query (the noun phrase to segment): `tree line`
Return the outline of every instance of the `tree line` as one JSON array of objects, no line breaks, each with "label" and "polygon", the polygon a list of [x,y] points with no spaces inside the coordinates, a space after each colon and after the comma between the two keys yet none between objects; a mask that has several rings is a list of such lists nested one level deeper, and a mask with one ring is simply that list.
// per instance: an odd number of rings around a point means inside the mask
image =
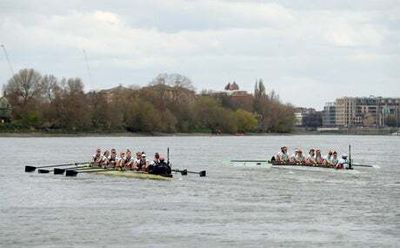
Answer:
[{"label": "tree line", "polygon": [[7,131],[15,131],[24,130],[58,132],[115,132],[122,131],[151,133],[156,132],[170,133],[181,132],[243,133],[250,132],[290,132],[294,125],[294,110],[292,106],[281,103],[274,93],[268,94],[261,79],[256,82],[254,94],[245,96],[244,101],[225,94],[204,91],[196,95],[192,82],[185,76],[178,74],[160,74],[145,87],[125,87],[121,86],[106,90],[85,92],[82,80],[78,78],[68,78],[59,79],[52,75],[42,75],[33,69],[22,69],[10,78],[4,88],[4,95],[12,106],[12,118],[11,122],[0,124],[0,129]]}]

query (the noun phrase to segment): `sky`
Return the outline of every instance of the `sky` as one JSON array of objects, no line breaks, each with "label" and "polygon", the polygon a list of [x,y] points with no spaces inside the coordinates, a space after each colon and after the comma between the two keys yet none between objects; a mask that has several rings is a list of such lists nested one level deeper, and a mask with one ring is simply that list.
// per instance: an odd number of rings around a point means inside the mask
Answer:
[{"label": "sky", "polygon": [[[52,74],[58,77],[79,77],[83,79],[87,90],[109,88],[119,85],[146,85],[160,73],[179,73],[191,79],[196,89],[222,90],[228,82],[236,81],[243,90],[253,91],[256,79],[263,79],[268,91],[274,90],[283,102],[299,106],[322,109],[324,104],[342,96],[374,96],[400,97],[400,0],[314,0],[253,1],[249,0],[213,1],[158,0],[130,1],[73,0],[65,1],[43,0],[0,0],[0,42],[6,48],[14,73],[23,68],[33,68],[43,74]],[[12,75],[4,53],[0,50],[0,84],[6,84]],[[83,50],[87,56],[87,65]]]}]

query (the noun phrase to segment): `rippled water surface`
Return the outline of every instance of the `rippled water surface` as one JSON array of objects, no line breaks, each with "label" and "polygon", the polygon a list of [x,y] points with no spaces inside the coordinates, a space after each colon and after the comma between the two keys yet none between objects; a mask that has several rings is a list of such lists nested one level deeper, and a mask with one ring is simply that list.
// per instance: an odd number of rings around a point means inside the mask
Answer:
[{"label": "rippled water surface", "polygon": [[[0,233],[0,247],[212,247],[277,247],[400,247],[400,136],[258,136],[254,137],[100,137],[56,138],[0,138]],[[171,161],[175,168],[186,168],[192,170],[207,170],[208,175],[205,179],[192,174],[186,177],[178,175],[171,181],[156,181],[109,177],[91,174],[80,174],[75,178],[24,172],[24,166],[83,161],[89,158],[96,147],[141,150],[151,154],[157,151],[165,151],[168,145],[171,150]],[[352,155],[355,162],[374,164],[378,168],[357,168],[353,171],[321,170],[317,171],[290,169],[238,168],[230,165],[229,159],[263,159],[271,156],[283,144],[293,147],[318,147],[324,150],[332,148],[345,153],[350,142],[353,149]]]}]

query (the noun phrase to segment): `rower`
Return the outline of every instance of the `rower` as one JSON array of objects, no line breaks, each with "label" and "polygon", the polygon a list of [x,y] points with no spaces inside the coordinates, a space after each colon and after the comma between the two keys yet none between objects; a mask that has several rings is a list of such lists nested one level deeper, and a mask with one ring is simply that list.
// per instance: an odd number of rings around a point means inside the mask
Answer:
[{"label": "rower", "polygon": [[142,153],[141,152],[137,152],[136,155],[136,157],[134,161],[133,167],[132,169],[139,171],[141,168],[140,163],[141,165],[141,157]]},{"label": "rower", "polygon": [[304,157],[303,153],[301,149],[298,149],[297,152],[297,156],[295,158],[295,162],[296,164],[300,164],[301,165],[305,163],[305,155]]},{"label": "rower", "polygon": [[159,157],[159,161],[157,164],[151,165],[149,167],[148,173],[153,174],[164,176],[170,176],[171,174],[171,167],[167,164],[169,163],[165,162],[165,158],[163,157]]},{"label": "rower", "polygon": [[114,168],[121,170],[124,168],[125,153],[124,152],[120,152],[120,156],[117,158],[116,167]]},{"label": "rower", "polygon": [[114,149],[111,149],[111,153],[109,157],[108,158],[108,162],[107,167],[111,168],[115,168],[116,166],[117,158],[117,154],[116,149],[112,148]]},{"label": "rower", "polygon": [[281,151],[277,153],[276,157],[275,155],[275,160],[279,163],[288,163],[289,161],[288,149],[286,146],[282,146],[284,147],[281,147]]},{"label": "rower", "polygon": [[101,153],[101,149],[99,147],[97,150],[96,148],[96,153],[93,155],[92,160],[92,165],[95,166],[101,166],[102,161],[103,159],[103,157]]},{"label": "rower", "polygon": [[332,160],[333,154],[332,150],[329,150],[328,154],[327,155],[324,159],[324,165],[327,167],[331,167],[332,165]]},{"label": "rower", "polygon": [[316,149],[312,148],[309,150],[309,154],[306,159],[306,164],[309,165],[314,165],[316,164],[315,155],[315,150]]},{"label": "rower", "polygon": [[336,151],[333,151],[331,161],[331,166],[334,167],[336,166],[338,162],[337,153]]},{"label": "rower", "polygon": [[128,148],[126,154],[124,161],[123,160],[124,165],[123,165],[125,169],[129,169],[130,170],[134,169],[134,160],[131,155],[131,152]]},{"label": "rower", "polygon": [[292,163],[296,163],[296,158],[298,155],[298,151],[300,150],[296,148],[294,154],[292,154],[289,158],[289,162]]},{"label": "rower", "polygon": [[154,156],[154,160],[150,162],[150,165],[157,165],[160,161],[160,156],[158,152],[156,152]]},{"label": "rower", "polygon": [[108,164],[108,158],[110,154],[110,151],[106,150],[103,154],[101,163],[101,167],[106,168],[107,168]]},{"label": "rower", "polygon": [[320,149],[316,149],[315,160],[315,161],[318,165],[322,165],[324,163],[324,159],[322,157]]},{"label": "rower", "polygon": [[148,170],[149,162],[146,158],[146,154],[143,152],[142,152],[140,161],[139,162],[139,166],[137,166],[141,169],[138,169],[142,171],[146,171]]},{"label": "rower", "polygon": [[347,158],[347,155],[345,154],[343,154],[341,158],[341,160],[340,158],[335,168],[338,169],[349,169],[349,162]]}]

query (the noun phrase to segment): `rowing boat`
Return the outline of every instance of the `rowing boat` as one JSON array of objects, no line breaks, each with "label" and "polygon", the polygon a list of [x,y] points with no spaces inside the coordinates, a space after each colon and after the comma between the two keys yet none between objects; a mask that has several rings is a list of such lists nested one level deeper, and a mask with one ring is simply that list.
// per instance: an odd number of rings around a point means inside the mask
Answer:
[{"label": "rowing boat", "polygon": [[279,163],[275,163],[275,162],[268,161],[273,167],[278,168],[292,168],[296,167],[311,168],[331,169],[337,169],[337,168],[329,166],[321,165],[317,165],[299,164]]},{"label": "rowing boat", "polygon": [[120,177],[132,178],[141,179],[162,180],[169,180],[173,177],[167,177],[153,174],[145,173],[147,172],[128,171],[121,171],[112,170],[108,171],[100,171],[95,173],[97,174],[109,176]]},{"label": "rowing boat", "polygon": [[[80,169],[75,172],[82,173],[92,173],[100,175],[110,176],[117,177],[122,177],[140,179],[161,180],[170,180],[172,177],[161,176],[161,175],[150,174],[146,172],[134,171],[127,170],[123,171],[111,169],[104,169],[96,167],[92,167],[88,166],[87,167],[79,168]],[[75,175],[77,174],[73,173],[69,175]]]},{"label": "rowing boat", "polygon": [[264,168],[268,169],[273,168],[277,168],[294,169],[299,168],[310,169],[314,168],[323,169],[336,169],[333,167],[329,167],[322,165],[316,165],[296,164],[287,164],[277,163],[272,161],[262,160],[231,160],[231,162],[233,166],[250,168]]}]

